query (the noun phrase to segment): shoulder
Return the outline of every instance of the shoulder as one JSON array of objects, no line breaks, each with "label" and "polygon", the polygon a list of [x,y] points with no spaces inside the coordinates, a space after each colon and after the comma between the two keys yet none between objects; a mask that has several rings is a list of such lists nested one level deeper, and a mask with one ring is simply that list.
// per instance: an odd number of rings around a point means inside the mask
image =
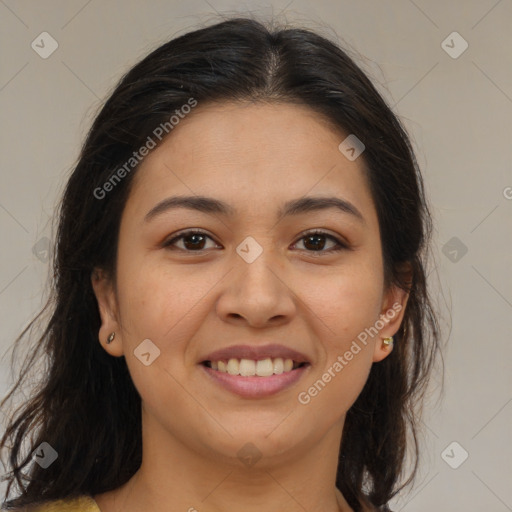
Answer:
[{"label": "shoulder", "polygon": [[9,511],[6,509],[1,509],[0,512],[101,512],[93,498],[88,495],[81,495],[81,496],[73,498],[48,501],[35,504],[25,507]]}]

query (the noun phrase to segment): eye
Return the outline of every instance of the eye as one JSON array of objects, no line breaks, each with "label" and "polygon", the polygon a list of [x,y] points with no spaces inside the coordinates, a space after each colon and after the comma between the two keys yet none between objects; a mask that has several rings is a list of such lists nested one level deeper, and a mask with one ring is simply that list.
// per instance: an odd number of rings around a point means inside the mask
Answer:
[{"label": "eye", "polygon": [[175,245],[177,241],[183,241],[185,247],[175,247],[181,250],[188,252],[197,252],[205,250],[204,245],[205,239],[209,238],[210,240],[214,240],[204,232],[199,230],[189,230],[179,234],[171,239],[163,243],[163,247],[176,248],[174,247],[169,247]]},{"label": "eye", "polygon": [[[347,249],[347,245],[334,236],[320,230],[313,230],[302,236],[299,240],[304,240],[303,244],[306,248],[307,252],[327,253]],[[187,252],[199,252],[207,249],[204,247],[206,239],[214,240],[207,234],[200,230],[190,230],[180,233],[164,243],[163,247],[174,248]],[[324,250],[326,243],[321,239],[329,239],[335,243],[334,247]],[[183,247],[178,247],[176,243],[183,241]]]},{"label": "eye", "polygon": [[[319,230],[314,230],[305,234],[301,237],[300,241],[304,240],[303,245],[308,249],[313,248],[313,250],[308,250],[308,252],[313,252],[328,253],[349,248],[342,242],[338,238],[323,231]],[[335,242],[334,246],[327,250],[322,250],[326,246],[324,239],[329,239]]]}]

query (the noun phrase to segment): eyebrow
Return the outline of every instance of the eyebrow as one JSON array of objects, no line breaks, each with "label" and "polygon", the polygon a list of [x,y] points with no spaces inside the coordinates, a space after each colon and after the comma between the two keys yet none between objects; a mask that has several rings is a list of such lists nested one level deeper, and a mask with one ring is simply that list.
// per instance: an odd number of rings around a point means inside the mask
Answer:
[{"label": "eyebrow", "polygon": [[[170,210],[180,208],[184,208],[210,214],[219,214],[225,216],[233,216],[237,211],[234,207],[223,201],[209,197],[197,196],[174,196],[166,198],[153,207],[144,217],[144,222],[147,222],[160,215]],[[343,213],[351,215],[364,225],[365,220],[362,214],[353,204],[346,200],[333,196],[326,197],[322,196],[307,196],[286,202],[282,208],[278,211],[277,218],[278,220],[286,216],[303,214],[309,212],[335,208]]]}]

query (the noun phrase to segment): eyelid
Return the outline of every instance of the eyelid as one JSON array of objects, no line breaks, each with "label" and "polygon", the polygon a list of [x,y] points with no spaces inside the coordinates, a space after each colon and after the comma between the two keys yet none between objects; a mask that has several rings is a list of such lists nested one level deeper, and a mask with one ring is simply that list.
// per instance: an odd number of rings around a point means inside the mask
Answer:
[{"label": "eyelid", "polygon": [[[297,240],[298,241],[307,236],[312,235],[319,234],[317,235],[322,235],[335,241],[339,244],[343,246],[348,249],[350,244],[344,238],[339,235],[330,233],[330,232],[320,228],[313,228],[302,232]],[[322,252],[327,252],[326,250]]]},{"label": "eyelid", "polygon": [[296,242],[292,243],[295,245],[305,238],[312,235],[321,235],[328,239],[334,241],[336,245],[327,250],[311,251],[304,249],[299,251],[307,253],[308,257],[327,257],[331,255],[341,253],[339,252],[352,250],[351,245],[343,238],[338,235],[334,235],[323,229],[318,228],[315,228],[302,232],[299,236]]},{"label": "eyelid", "polygon": [[[200,234],[205,236],[211,239],[217,243],[214,239],[209,233],[205,231],[200,228],[187,228],[176,233],[172,235],[172,237],[165,239],[161,246],[165,247],[169,246],[174,242],[178,240],[187,235],[196,234]],[[200,251],[184,251],[187,252],[202,252]]]}]

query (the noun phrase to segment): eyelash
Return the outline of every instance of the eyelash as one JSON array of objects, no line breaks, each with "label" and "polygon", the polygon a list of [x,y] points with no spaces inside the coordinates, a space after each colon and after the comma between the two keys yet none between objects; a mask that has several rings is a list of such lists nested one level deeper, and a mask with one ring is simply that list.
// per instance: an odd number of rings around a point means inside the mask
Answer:
[{"label": "eyelash", "polygon": [[[296,243],[306,237],[316,235],[321,235],[334,241],[337,245],[329,250],[311,251],[305,251],[314,255],[322,255],[322,253],[330,253],[348,249],[349,247],[336,237],[322,230],[312,230],[303,234]],[[173,250],[177,249],[189,253],[200,253],[206,251],[206,249],[201,249],[196,251],[172,247],[171,246],[176,242],[191,235],[197,234],[205,236],[213,240],[206,232],[198,229],[194,230],[190,230],[182,232],[168,241],[164,242],[163,247]]]}]

